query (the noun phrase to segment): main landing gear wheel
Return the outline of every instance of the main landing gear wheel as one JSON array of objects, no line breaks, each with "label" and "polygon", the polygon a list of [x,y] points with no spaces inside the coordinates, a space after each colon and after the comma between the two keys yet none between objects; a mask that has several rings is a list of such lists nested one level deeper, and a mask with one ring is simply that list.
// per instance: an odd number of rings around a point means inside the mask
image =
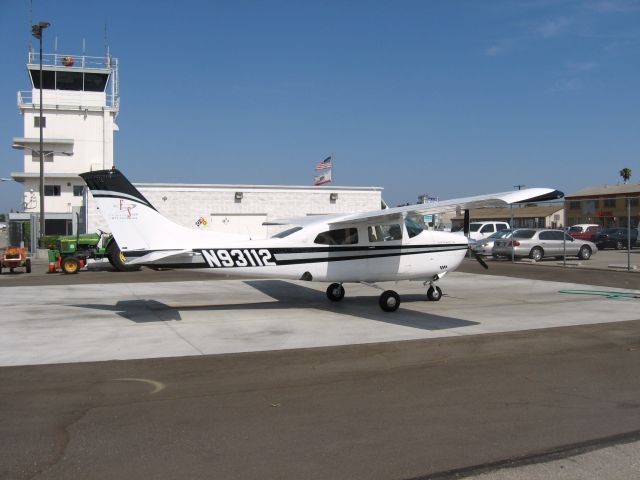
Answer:
[{"label": "main landing gear wheel", "polygon": [[131,265],[127,264],[127,260],[125,256],[119,248],[114,239],[109,244],[106,251],[107,257],[112,266],[118,271],[122,272],[135,271],[141,270],[139,265]]},{"label": "main landing gear wheel", "polygon": [[326,292],[327,296],[330,300],[335,302],[343,299],[345,295],[345,289],[341,284],[337,283],[333,283],[327,288]]},{"label": "main landing gear wheel", "polygon": [[387,290],[382,293],[379,298],[379,304],[382,309],[387,312],[393,312],[397,310],[400,305],[400,296],[396,292],[391,290]]},{"label": "main landing gear wheel", "polygon": [[430,301],[438,301],[441,299],[442,295],[442,290],[437,286],[430,286],[428,290],[427,291],[427,296]]}]

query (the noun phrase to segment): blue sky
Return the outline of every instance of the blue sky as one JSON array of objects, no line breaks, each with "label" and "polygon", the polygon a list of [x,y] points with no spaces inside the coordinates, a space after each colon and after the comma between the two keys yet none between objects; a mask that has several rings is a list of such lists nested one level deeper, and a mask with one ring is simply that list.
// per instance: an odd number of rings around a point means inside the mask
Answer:
[{"label": "blue sky", "polygon": [[[49,20],[44,52],[53,52],[53,39],[57,36],[59,53],[81,54],[84,37],[88,55],[103,55],[105,20],[111,52],[121,63],[121,108],[115,140],[116,165],[133,181],[157,182],[280,184],[310,185],[316,163],[333,152],[335,185],[385,187],[384,196],[391,205],[415,201],[421,192],[444,198],[509,190],[518,184],[554,187],[570,193],[588,186],[619,183],[618,171],[625,166],[635,171],[632,181],[640,181],[640,1],[625,0],[455,1],[145,1],[33,0],[33,21]],[[11,137],[22,135],[22,121],[16,106],[16,91],[29,89],[25,65],[30,34],[28,0],[0,1],[0,41],[3,63],[0,79],[0,177],[22,170],[22,154],[11,149]],[[22,188],[13,182],[1,182],[0,212],[19,205]]]}]

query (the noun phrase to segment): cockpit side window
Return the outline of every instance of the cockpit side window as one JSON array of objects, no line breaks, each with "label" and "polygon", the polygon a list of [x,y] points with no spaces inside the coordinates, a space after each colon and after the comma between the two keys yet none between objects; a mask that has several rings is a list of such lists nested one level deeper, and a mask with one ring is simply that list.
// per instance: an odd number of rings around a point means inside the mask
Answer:
[{"label": "cockpit side window", "polygon": [[409,236],[409,238],[412,238],[420,234],[424,229],[424,227],[419,223],[409,218],[406,218],[404,223],[407,230],[407,232]]},{"label": "cockpit side window", "polygon": [[400,224],[381,224],[383,225],[368,226],[368,237],[370,242],[382,242],[398,240],[402,240],[402,228]]},{"label": "cockpit side window", "polygon": [[332,245],[350,245],[358,243],[358,233],[357,228],[346,228],[344,229],[339,229],[326,231],[318,234],[314,241],[315,244]]}]

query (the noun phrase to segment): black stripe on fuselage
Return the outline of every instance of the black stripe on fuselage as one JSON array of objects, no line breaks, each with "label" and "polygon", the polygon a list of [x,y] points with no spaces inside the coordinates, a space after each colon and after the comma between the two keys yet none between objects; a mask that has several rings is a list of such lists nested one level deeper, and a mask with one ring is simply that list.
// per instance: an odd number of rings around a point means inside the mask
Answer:
[{"label": "black stripe on fuselage", "polygon": [[366,252],[361,255],[347,255],[332,257],[331,256],[325,257],[290,259],[286,259],[278,260],[277,256],[279,252],[273,252],[276,256],[275,262],[278,266],[283,265],[290,265],[311,263],[330,262],[367,259],[387,258],[389,257],[436,253],[458,251],[467,249],[466,245],[465,247],[461,248],[430,249],[428,250],[381,253],[372,253]]}]

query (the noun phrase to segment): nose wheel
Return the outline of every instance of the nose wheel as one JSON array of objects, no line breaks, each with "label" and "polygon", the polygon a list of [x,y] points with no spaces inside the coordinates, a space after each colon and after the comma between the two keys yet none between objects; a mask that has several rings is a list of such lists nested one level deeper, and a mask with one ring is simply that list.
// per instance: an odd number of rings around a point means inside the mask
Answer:
[{"label": "nose wheel", "polygon": [[442,295],[442,290],[437,286],[433,286],[433,285],[428,288],[427,292],[427,296],[430,301],[438,301],[441,299]]}]

